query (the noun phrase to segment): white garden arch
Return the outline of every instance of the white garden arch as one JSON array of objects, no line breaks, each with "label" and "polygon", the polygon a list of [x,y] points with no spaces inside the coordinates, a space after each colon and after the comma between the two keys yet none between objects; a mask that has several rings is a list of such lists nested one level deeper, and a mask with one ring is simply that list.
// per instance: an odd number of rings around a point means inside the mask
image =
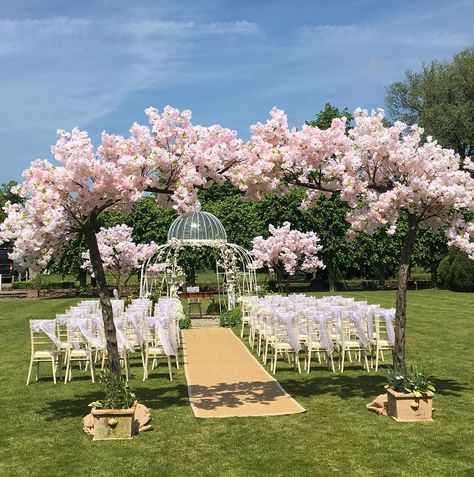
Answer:
[{"label": "white garden arch", "polygon": [[[143,264],[141,272],[140,291],[140,297],[149,296],[153,290],[159,289],[166,292],[167,296],[174,297],[178,296],[179,283],[182,272],[178,264],[178,259],[181,251],[188,246],[194,249],[205,247],[213,249],[216,257],[215,261],[218,301],[220,307],[222,295],[226,298],[228,309],[236,307],[236,301],[239,296],[255,294],[257,288],[256,273],[252,266],[253,259],[249,252],[239,245],[228,242],[226,232],[222,224],[217,217],[207,212],[198,211],[193,213],[186,217],[178,217],[172,224],[168,232],[167,243],[160,246],[156,254]],[[159,273],[155,270],[161,268]]]}]

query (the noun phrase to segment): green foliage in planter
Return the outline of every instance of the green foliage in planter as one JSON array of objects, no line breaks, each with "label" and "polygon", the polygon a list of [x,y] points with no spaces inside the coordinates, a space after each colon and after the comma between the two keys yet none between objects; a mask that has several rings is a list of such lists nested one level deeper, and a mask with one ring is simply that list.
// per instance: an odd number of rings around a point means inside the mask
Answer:
[{"label": "green foliage in planter", "polygon": [[452,248],[449,252],[448,256],[443,259],[440,264],[438,269],[438,273],[441,286],[450,290],[470,292],[474,291],[474,261],[470,260],[465,252]]},{"label": "green foliage in planter", "polygon": [[192,323],[190,318],[186,316],[186,317],[182,319],[179,321],[179,325],[180,329],[191,329],[192,327]]},{"label": "green foliage in planter", "polygon": [[222,313],[219,317],[219,325],[222,327],[234,327],[239,325],[241,321],[241,312],[240,307],[237,307],[233,309]]},{"label": "green foliage in planter", "polygon": [[410,368],[410,371],[401,372],[397,372],[392,368],[391,368],[387,377],[387,383],[386,387],[392,387],[395,391],[403,393],[412,393],[418,398],[429,392],[427,391],[435,392],[435,388],[430,378],[430,377],[416,369]]},{"label": "green foliage in planter", "polygon": [[105,396],[103,400],[94,402],[88,405],[91,407],[110,409],[130,409],[135,400],[135,395],[131,390],[128,384],[123,377],[114,375],[108,369],[107,371],[102,372],[100,378],[100,382],[105,392]]}]

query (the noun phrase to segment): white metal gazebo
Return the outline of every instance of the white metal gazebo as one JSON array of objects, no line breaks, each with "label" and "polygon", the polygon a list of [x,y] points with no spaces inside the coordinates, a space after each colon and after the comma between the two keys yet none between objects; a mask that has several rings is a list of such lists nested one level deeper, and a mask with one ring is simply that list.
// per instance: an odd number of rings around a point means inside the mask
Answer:
[{"label": "white metal gazebo", "polygon": [[239,245],[228,242],[226,232],[222,224],[217,217],[207,212],[200,211],[193,213],[186,217],[178,217],[172,224],[168,232],[167,243],[159,247],[157,253],[142,265],[140,288],[140,297],[149,296],[152,291],[158,287],[162,291],[166,290],[167,296],[177,296],[180,278],[183,273],[178,264],[178,259],[181,251],[186,247],[190,247],[194,249],[205,247],[212,249],[215,253],[215,260],[217,287],[220,305],[222,295],[226,296],[228,309],[235,308],[237,296],[255,294],[257,285],[256,273],[252,266],[253,259],[248,251]]}]

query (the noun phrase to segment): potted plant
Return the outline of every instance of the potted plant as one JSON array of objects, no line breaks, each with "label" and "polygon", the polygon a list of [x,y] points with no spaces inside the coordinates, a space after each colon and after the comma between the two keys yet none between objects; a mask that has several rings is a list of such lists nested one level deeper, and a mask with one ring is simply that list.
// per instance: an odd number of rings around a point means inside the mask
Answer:
[{"label": "potted plant", "polygon": [[127,383],[122,377],[118,377],[107,371],[101,374],[101,382],[105,390],[105,397],[103,400],[94,402],[88,405],[92,408],[91,414],[94,420],[94,436],[93,440],[105,440],[132,439],[134,431],[135,411],[137,403],[135,399],[135,394],[132,392]]},{"label": "potted plant", "polygon": [[397,373],[392,369],[389,374],[386,387],[388,401],[387,406],[387,414],[397,421],[403,422],[432,421],[432,399],[434,395],[435,389],[429,377],[420,371],[411,369],[410,372]]}]

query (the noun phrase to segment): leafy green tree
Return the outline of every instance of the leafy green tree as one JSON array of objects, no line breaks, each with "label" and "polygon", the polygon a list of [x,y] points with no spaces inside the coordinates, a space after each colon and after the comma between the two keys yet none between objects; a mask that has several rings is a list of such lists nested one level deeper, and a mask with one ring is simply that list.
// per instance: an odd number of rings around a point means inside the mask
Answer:
[{"label": "leafy green tree", "polygon": [[[149,243],[152,241],[160,245],[166,243],[168,231],[172,223],[177,216],[174,210],[170,208],[168,209],[161,208],[157,205],[156,200],[153,196],[149,196],[143,198],[134,204],[131,214],[119,223],[125,223],[134,229],[133,237],[135,242],[140,243]],[[117,225],[116,223],[111,225]]]},{"label": "leafy green tree", "polygon": [[441,261],[447,255],[448,251],[447,241],[445,233],[443,231],[435,232],[431,230],[421,230],[414,248],[413,263],[415,265],[423,268],[430,273],[432,281],[436,284],[438,281],[438,268]]},{"label": "leafy green tree", "polygon": [[405,80],[392,83],[387,89],[386,102],[389,111],[393,119],[401,120],[411,125],[416,123],[425,129],[425,134],[434,136],[443,147],[451,147],[463,157],[472,156],[474,148],[474,75],[474,47],[470,47],[454,55],[451,62],[432,61],[428,64],[424,64],[419,72],[405,71]]},{"label": "leafy green tree", "polygon": [[347,117],[347,122],[348,128],[350,128],[353,117],[346,107],[342,112],[340,109],[334,106],[329,103],[326,103],[324,109],[319,112],[314,120],[305,122],[308,125],[322,129],[328,129],[331,125],[333,119],[338,118]]},{"label": "leafy green tree", "polygon": [[17,182],[12,180],[7,183],[3,183],[0,187],[0,223],[5,219],[6,215],[3,208],[8,201],[12,203],[18,203],[22,202],[22,199],[11,191],[12,188],[17,185]]}]

